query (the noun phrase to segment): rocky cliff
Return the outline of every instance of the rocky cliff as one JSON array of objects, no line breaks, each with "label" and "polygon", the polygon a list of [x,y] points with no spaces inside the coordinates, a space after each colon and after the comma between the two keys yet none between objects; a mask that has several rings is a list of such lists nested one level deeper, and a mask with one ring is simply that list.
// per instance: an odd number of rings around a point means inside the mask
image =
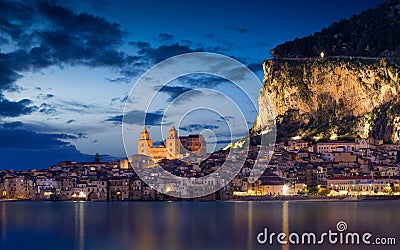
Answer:
[{"label": "rocky cliff", "polygon": [[268,118],[271,111],[268,104],[269,98],[275,110],[278,138],[296,136],[311,139],[350,137],[359,136],[363,137],[372,136],[391,142],[398,141],[400,133],[400,98],[399,94],[400,44],[400,0],[388,0],[374,8],[335,23],[310,36],[283,43],[270,51],[275,59],[264,61],[264,85],[261,90],[259,98],[259,113],[252,130],[255,134],[268,130]]},{"label": "rocky cliff", "polygon": [[268,95],[277,116],[278,137],[284,137],[299,136],[303,138],[316,139],[334,137],[352,137],[359,136],[363,137],[374,136],[389,142],[397,141],[400,130],[400,94],[399,70],[396,65],[388,63],[385,59],[372,59],[343,57],[337,58],[313,59],[302,60],[296,59],[275,59],[264,61],[264,85],[261,90],[259,98],[259,113],[253,128],[253,132],[257,133],[266,129],[267,125],[264,118],[270,111],[268,104]]}]

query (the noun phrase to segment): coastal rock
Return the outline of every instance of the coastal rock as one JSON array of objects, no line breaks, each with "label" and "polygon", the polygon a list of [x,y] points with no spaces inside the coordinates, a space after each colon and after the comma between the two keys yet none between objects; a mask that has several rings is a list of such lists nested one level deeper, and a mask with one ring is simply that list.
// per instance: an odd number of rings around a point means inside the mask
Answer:
[{"label": "coastal rock", "polygon": [[397,141],[400,128],[400,122],[399,69],[393,64],[384,59],[372,59],[345,57],[333,57],[335,58],[305,59],[273,59],[264,61],[263,65],[264,71],[264,83],[259,96],[259,113],[252,129],[255,134],[267,129],[269,125],[264,117],[269,117],[270,111],[269,99],[277,117],[278,137],[298,136],[302,137],[319,138],[329,137],[333,135],[354,137],[358,136],[363,137],[374,136],[389,142]]}]

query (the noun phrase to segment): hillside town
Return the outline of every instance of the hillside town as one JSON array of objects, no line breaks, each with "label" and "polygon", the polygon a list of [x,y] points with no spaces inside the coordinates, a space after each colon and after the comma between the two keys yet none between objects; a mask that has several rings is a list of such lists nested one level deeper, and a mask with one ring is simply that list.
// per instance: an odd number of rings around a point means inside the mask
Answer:
[{"label": "hillside town", "polygon": [[[242,156],[244,164],[237,176],[220,190],[205,197],[198,198],[195,200],[222,200],[260,198],[270,199],[280,197],[338,197],[389,196],[399,195],[400,189],[400,144],[384,144],[382,140],[357,138],[353,141],[332,141],[311,143],[297,138],[293,138],[282,142],[276,143],[273,152],[261,152],[259,146],[251,146],[247,155],[244,151]],[[166,192],[160,193],[142,181],[130,165],[138,164],[134,159],[141,159],[146,156],[136,155],[128,159],[112,162],[102,162],[97,156],[94,162],[83,162],[63,161],[46,169],[38,169],[18,171],[12,170],[0,170],[0,193],[2,199],[59,200],[103,201],[144,200],[177,200],[172,193],[168,196],[168,187]],[[240,160],[237,156],[233,158],[227,157],[230,150],[222,150],[212,154],[198,165],[174,159],[163,159],[157,163],[167,171],[175,175],[192,179],[209,175],[219,168],[226,161],[234,162]],[[268,164],[265,170],[257,180],[251,180],[250,174],[256,161],[260,164]]]}]

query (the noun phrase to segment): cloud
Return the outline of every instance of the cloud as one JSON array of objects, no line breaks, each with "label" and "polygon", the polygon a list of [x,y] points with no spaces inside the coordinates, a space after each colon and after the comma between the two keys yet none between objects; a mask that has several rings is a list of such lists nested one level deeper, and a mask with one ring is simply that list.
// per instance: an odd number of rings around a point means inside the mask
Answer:
[{"label": "cloud", "polygon": [[[173,102],[175,106],[176,105],[183,105],[189,101],[194,98],[198,98],[200,96],[204,94],[201,90],[180,86],[173,86],[163,85],[159,91],[161,93],[165,93],[169,95],[167,102]],[[158,86],[154,88],[158,89],[160,87]],[[184,84],[187,85],[189,84]]]},{"label": "cloud", "polygon": [[189,40],[185,39],[180,41],[182,42],[181,43],[186,46],[192,46],[193,44],[193,42]]},{"label": "cloud", "polygon": [[46,94],[44,98],[45,99],[49,99],[54,97],[54,95],[52,94]]},{"label": "cloud", "polygon": [[[128,69],[124,69],[120,71],[120,75],[121,74],[131,81],[131,78],[135,77],[144,73],[146,68],[147,68],[147,64],[143,63],[136,63],[130,66],[133,66]],[[135,65],[136,64],[138,65]]]},{"label": "cloud", "polygon": [[[36,109],[31,104],[30,100],[25,99],[18,102],[7,100],[1,93],[5,91],[15,91],[19,89],[14,83],[22,77],[24,72],[43,69],[53,65],[61,66],[68,65],[85,65],[91,67],[101,66],[122,68],[130,64],[137,58],[129,56],[118,50],[119,46],[123,44],[123,38],[124,34],[117,23],[111,22],[103,18],[85,13],[76,13],[67,8],[59,5],[54,1],[24,1],[20,2],[0,1],[0,40],[12,45],[15,49],[6,53],[0,53],[0,117],[13,117],[31,113]],[[54,97],[50,94],[46,95],[42,94],[38,97],[44,100]],[[40,112],[53,113],[51,109],[41,109]]]},{"label": "cloud", "polygon": [[[156,125],[160,125],[163,117],[164,116],[162,112],[163,111],[151,112],[147,112],[147,113],[141,110],[133,110],[131,111],[124,114],[126,115],[122,115],[112,116],[105,121],[112,122],[115,124],[122,124],[122,121],[127,124],[134,125],[138,125],[142,126],[144,125],[149,126]],[[145,124],[142,123],[145,121]]]},{"label": "cloud", "polygon": [[17,122],[10,122],[2,124],[2,128],[5,129],[11,129],[21,127],[23,126],[23,123],[19,121],[15,121]]},{"label": "cloud", "polygon": [[174,41],[175,39],[173,35],[165,33],[160,33],[158,36],[158,40],[159,38],[160,42],[168,44],[166,43],[170,43]]},{"label": "cloud", "polygon": [[25,115],[30,114],[38,109],[36,106],[32,106],[32,101],[28,99],[23,99],[19,101],[12,101],[5,99],[1,94],[0,96],[0,117],[17,117],[21,115]]},{"label": "cloud", "polygon": [[205,49],[199,48],[193,49],[186,45],[182,45],[178,43],[174,43],[169,45],[163,45],[155,48],[151,47],[149,43],[141,42],[139,42],[135,44],[137,46],[139,50],[139,54],[144,57],[149,59],[153,63],[157,63],[174,56],[186,53],[202,51]]},{"label": "cloud", "polygon": [[51,105],[46,103],[42,103],[39,108],[39,112],[49,115],[53,115],[57,113],[56,109]]},{"label": "cloud", "polygon": [[201,132],[203,130],[207,129],[214,130],[219,128],[220,127],[216,125],[204,124],[189,124],[191,125],[180,127],[179,126],[179,130],[181,130],[186,131],[191,133],[192,132]]},{"label": "cloud", "polygon": [[118,77],[116,78],[104,78],[108,81],[112,83],[130,83],[131,79],[127,77]]},{"label": "cloud", "polygon": [[216,120],[216,122],[222,122],[226,123],[228,121],[233,121],[234,119],[234,117],[232,116],[226,115],[228,116],[220,116],[219,119]]},{"label": "cloud", "polygon": [[12,69],[7,66],[6,56],[7,55],[0,52],[0,90],[8,90],[12,88],[13,87],[13,83],[22,77],[21,75],[16,72]]},{"label": "cloud", "polygon": [[99,107],[95,105],[89,104],[84,103],[79,101],[73,100],[62,100],[53,106],[56,108],[59,108],[64,110],[67,111],[81,113],[88,113],[91,109],[91,111],[100,109],[99,108]]},{"label": "cloud", "polygon": [[179,83],[185,86],[188,86],[200,88],[208,88],[215,87],[223,83],[229,82],[229,81],[221,77],[216,76],[207,74],[194,74],[190,75],[180,76],[177,80]]},{"label": "cloud", "polygon": [[[173,86],[163,85],[159,91],[160,92],[162,92],[168,94],[170,97],[168,101],[172,101],[173,100],[180,95],[186,92],[193,90],[194,89],[180,86]],[[157,89],[160,87],[158,86],[154,88]]]},{"label": "cloud", "polygon": [[33,16],[33,10],[27,7],[23,4],[19,2],[0,1],[0,8],[1,12],[0,19],[0,31],[6,34],[13,39],[19,39],[22,35],[24,31],[23,27],[28,25],[32,22]]},{"label": "cloud", "polygon": [[35,98],[43,100],[47,100],[52,98],[55,96],[52,94],[40,94]]},{"label": "cloud", "polygon": [[[63,160],[86,161],[91,161],[94,159],[92,155],[83,154],[67,141],[66,140],[81,138],[80,134],[74,135],[62,133],[54,133],[50,134],[34,132],[18,120],[17,122],[7,123],[0,125],[0,160],[1,158],[0,167],[2,169],[21,169],[44,168]],[[102,158],[110,159],[110,157],[106,156]]]},{"label": "cloud", "polygon": [[[18,23],[17,30],[20,30],[23,35],[13,36],[15,42],[21,46],[15,51],[9,53],[12,67],[17,70],[26,70],[32,68],[40,69],[55,64],[81,64],[91,66],[122,66],[126,64],[130,58],[117,50],[117,46],[122,44],[123,33],[120,29],[119,24],[110,22],[103,18],[84,13],[76,14],[68,9],[49,2],[41,2],[39,4],[23,5],[18,6],[22,8],[32,9],[31,15],[37,20],[46,23],[49,25],[36,27],[37,22]],[[0,24],[0,29],[4,29],[4,22]],[[4,10],[0,11],[3,15]],[[28,37],[27,41],[23,40]]]}]

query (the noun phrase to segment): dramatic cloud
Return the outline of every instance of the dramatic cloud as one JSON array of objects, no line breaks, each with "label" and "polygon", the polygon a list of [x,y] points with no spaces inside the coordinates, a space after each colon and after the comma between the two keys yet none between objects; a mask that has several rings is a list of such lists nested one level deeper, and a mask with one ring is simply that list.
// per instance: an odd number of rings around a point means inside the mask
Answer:
[{"label": "dramatic cloud", "polygon": [[[69,143],[63,140],[68,139],[75,138],[75,136],[64,134],[43,134],[34,132],[24,127],[21,122],[14,122],[12,123],[7,123],[0,126],[0,158],[2,159],[1,168],[25,169],[28,168],[44,168],[50,165],[52,165],[63,159],[68,160],[88,159],[88,157],[81,153],[73,146]],[[8,165],[3,165],[6,161]]]},{"label": "dramatic cloud", "polygon": [[[16,124],[14,123],[9,125],[5,124],[0,130],[0,149],[18,149],[33,150],[52,149],[61,147],[69,145],[61,139],[71,138],[66,134],[42,134],[31,131],[24,128],[22,124]],[[40,148],[37,146],[40,145]]]},{"label": "dramatic cloud", "polygon": [[19,40],[24,32],[24,27],[30,26],[32,22],[33,16],[33,9],[26,6],[22,3],[18,2],[0,1],[0,8],[1,12],[0,19],[0,30],[3,34],[1,35],[6,37],[5,40],[8,40],[6,34],[12,39]]},{"label": "dramatic cloud", "polygon": [[[110,22],[103,18],[83,13],[76,13],[51,1],[32,1],[20,2],[0,1],[0,40],[15,49],[6,53],[0,52],[0,94],[5,91],[14,91],[18,89],[15,85],[16,81],[22,77],[24,72],[43,69],[53,65],[84,65],[92,67],[100,66],[115,67],[124,67],[136,59],[117,50],[122,43],[123,33],[118,24]],[[35,107],[29,106],[31,102],[25,99],[17,102],[9,101],[1,94],[0,99],[0,117],[14,117],[35,111]],[[50,113],[55,113],[50,109],[42,107],[39,112]],[[53,98],[51,94],[45,95],[41,94],[38,98],[46,99]]]},{"label": "dramatic cloud", "polygon": [[38,109],[36,106],[32,106],[32,101],[28,99],[24,99],[19,101],[13,102],[15,101],[10,101],[6,99],[1,95],[0,96],[0,117],[17,117],[21,115],[23,115],[30,114]]},{"label": "dramatic cloud", "polygon": [[18,80],[21,76],[21,75],[17,73],[12,69],[10,69],[7,65],[7,59],[6,54],[4,54],[0,52],[0,91],[3,90],[8,90],[13,87],[13,83]]},{"label": "dramatic cloud", "polygon": [[119,115],[108,118],[106,121],[112,122],[115,124],[122,124],[122,121],[127,124],[134,125],[144,125],[143,122],[144,120],[146,126],[159,125],[160,125],[163,117],[163,113],[161,111],[155,112],[146,112],[139,110],[134,110],[125,114],[124,118],[123,115]]},{"label": "dramatic cloud", "polygon": [[[11,122],[0,125],[0,160],[1,158],[0,169],[22,169],[45,168],[55,164],[60,161],[66,160],[77,161],[93,161],[94,157],[93,155],[84,154],[77,150],[68,140],[74,140],[85,137],[85,135],[81,133],[74,134],[56,133],[47,134],[33,131],[31,127],[19,121],[15,122]],[[117,158],[106,155],[102,155],[102,159],[108,161],[117,160]]]}]

